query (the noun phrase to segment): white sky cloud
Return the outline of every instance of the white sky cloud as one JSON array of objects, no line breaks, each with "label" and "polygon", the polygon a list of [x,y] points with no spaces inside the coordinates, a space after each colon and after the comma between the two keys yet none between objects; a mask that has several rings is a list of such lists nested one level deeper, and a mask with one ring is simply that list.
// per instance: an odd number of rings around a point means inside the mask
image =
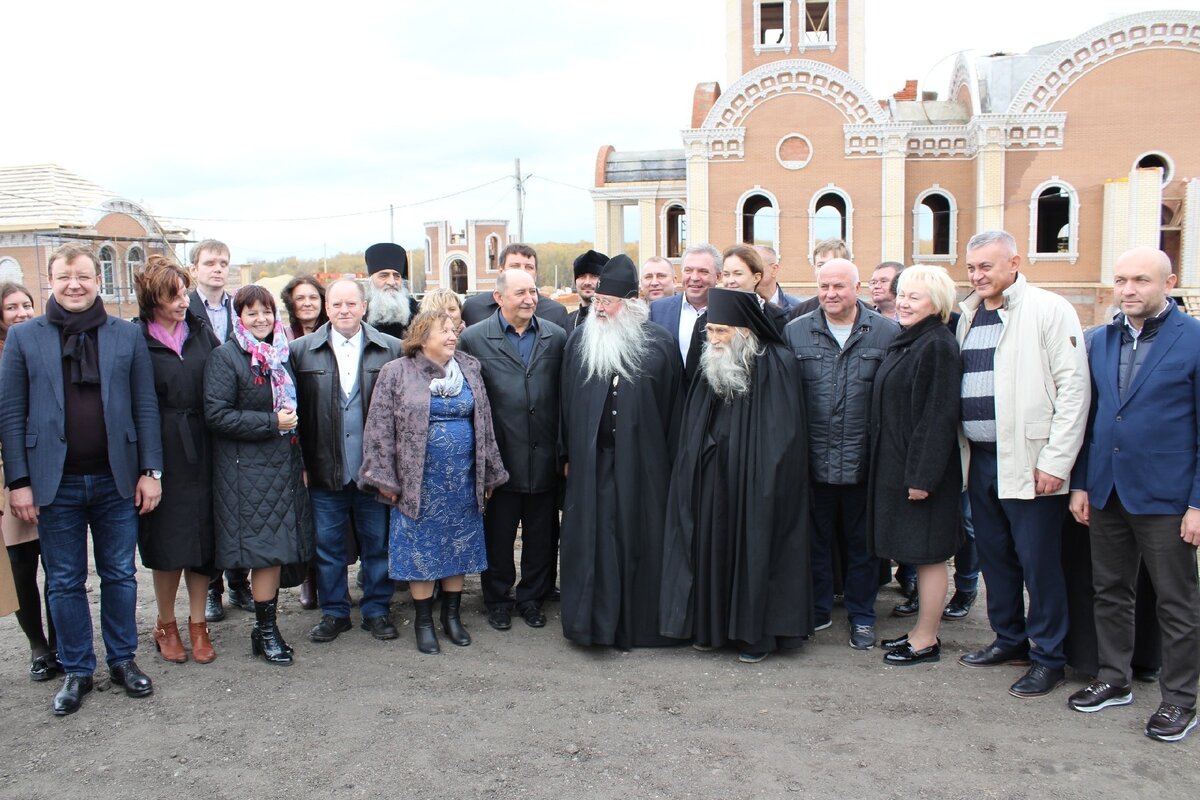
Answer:
[{"label": "white sky cloud", "polygon": [[[7,118],[0,134],[0,157],[8,164],[52,161],[233,246],[235,260],[356,250],[389,237],[388,204],[396,204],[395,236],[404,246],[421,247],[424,220],[448,219],[458,228],[466,218],[508,218],[516,232],[513,182],[503,180],[445,200],[410,205],[505,177],[519,156],[528,181],[525,232],[529,241],[591,239],[593,207],[585,190],[592,182],[596,152],[605,143],[622,150],[679,148],[696,82],[725,80],[724,0],[677,2],[619,0],[590,4],[543,0],[360,3],[248,2],[94,4],[74,1],[6,7],[3,44]],[[1144,3],[1020,1],[991,5],[932,0],[915,3],[868,0],[867,87],[882,99],[916,77],[924,88],[944,92],[956,50],[1023,52],[1035,45],[1072,37],[1110,18],[1147,9]],[[1200,8],[1200,0],[1172,0],[1170,7]]]}]

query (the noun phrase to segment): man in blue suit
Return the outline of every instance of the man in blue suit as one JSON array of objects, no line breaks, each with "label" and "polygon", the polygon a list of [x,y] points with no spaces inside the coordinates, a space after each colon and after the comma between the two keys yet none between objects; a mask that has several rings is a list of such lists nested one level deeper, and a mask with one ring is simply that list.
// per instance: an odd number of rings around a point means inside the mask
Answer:
[{"label": "man in blue suit", "polygon": [[1161,704],[1146,724],[1145,735],[1163,741],[1181,741],[1196,724],[1195,710],[1200,669],[1200,588],[1197,577],[1196,547],[1200,538],[1200,323],[1180,310],[1167,294],[1177,281],[1166,253],[1142,246],[1120,255],[1114,269],[1114,299],[1122,309],[1111,324],[1088,331],[1087,341],[1092,378],[1092,405],[1083,448],[1072,474],[1070,508],[1076,519],[1091,530],[1095,616],[1099,661],[1096,681],[1069,697],[1069,707],[1085,713],[1132,702],[1130,665],[1134,643],[1135,584],[1140,561],[1144,562],[1158,596],[1157,613],[1162,632]]},{"label": "man in blue suit", "polygon": [[95,255],[83,245],[69,244],[58,248],[50,258],[48,270],[52,293],[45,315],[10,330],[0,371],[0,436],[12,513],[24,521],[38,525],[51,609],[58,633],[58,656],[66,678],[52,705],[55,715],[73,714],[92,687],[96,663],[89,606],[85,586],[88,572],[87,531],[91,528],[96,569],[100,579],[102,629],[111,680],[133,698],[152,694],[151,680],[133,661],[137,645],[135,556],[139,515],[151,512],[160,501],[163,464],[159,414],[149,350],[137,326],[108,315],[98,297],[100,265]]},{"label": "man in blue suit", "polygon": [[691,246],[684,252],[681,262],[684,291],[651,303],[650,308],[650,320],[666,328],[673,336],[679,346],[684,368],[685,385],[689,384],[696,371],[705,335],[704,315],[706,310],[709,289],[716,286],[721,273],[722,254],[714,245],[705,243]]}]

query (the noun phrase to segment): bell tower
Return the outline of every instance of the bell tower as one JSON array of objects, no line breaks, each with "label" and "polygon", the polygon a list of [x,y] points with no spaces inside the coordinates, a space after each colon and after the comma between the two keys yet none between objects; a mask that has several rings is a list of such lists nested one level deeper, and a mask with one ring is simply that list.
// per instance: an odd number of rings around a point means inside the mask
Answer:
[{"label": "bell tower", "polygon": [[865,81],[865,0],[727,0],[726,10],[727,28],[727,65],[726,86],[730,86],[746,72],[772,61],[800,58],[824,62],[848,73],[860,82]]}]

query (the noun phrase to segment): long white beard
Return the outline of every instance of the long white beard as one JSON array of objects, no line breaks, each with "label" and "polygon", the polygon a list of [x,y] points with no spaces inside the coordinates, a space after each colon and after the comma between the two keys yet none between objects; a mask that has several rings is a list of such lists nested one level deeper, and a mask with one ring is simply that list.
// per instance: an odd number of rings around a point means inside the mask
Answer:
[{"label": "long white beard", "polygon": [[700,359],[700,367],[707,381],[715,393],[727,402],[738,396],[744,395],[750,390],[752,373],[755,359],[762,354],[757,338],[751,330],[738,330],[726,347],[718,349],[710,345],[703,349]]},{"label": "long white beard", "polygon": [[410,322],[412,315],[410,304],[410,297],[407,286],[402,285],[398,290],[380,289],[372,283],[368,283],[368,309],[367,320],[370,325],[389,324],[398,324],[406,327]]},{"label": "long white beard", "polygon": [[581,355],[586,380],[597,379],[606,381],[616,374],[629,381],[637,376],[648,349],[648,337],[646,325],[649,315],[648,305],[641,301],[630,299],[625,301],[624,307],[617,317],[598,318],[595,306],[585,319],[581,337]]}]

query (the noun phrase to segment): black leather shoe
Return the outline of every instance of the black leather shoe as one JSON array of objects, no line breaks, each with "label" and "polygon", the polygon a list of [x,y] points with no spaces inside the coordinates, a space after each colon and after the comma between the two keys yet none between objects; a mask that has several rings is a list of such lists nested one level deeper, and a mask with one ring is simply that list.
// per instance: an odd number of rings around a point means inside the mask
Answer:
[{"label": "black leather shoe", "polygon": [[1132,676],[1135,681],[1142,683],[1155,683],[1159,681],[1161,672],[1161,668],[1143,667],[1134,665],[1132,668]]},{"label": "black leather shoe", "polygon": [[1179,706],[1162,703],[1157,710],[1149,719],[1145,728],[1145,733],[1148,737],[1165,742],[1174,742],[1182,740],[1196,725],[1196,717],[1194,708],[1190,710]]},{"label": "black leather shoe", "polygon": [[932,663],[940,661],[940,639],[930,646],[917,651],[906,641],[903,645],[888,651],[883,657],[884,663],[889,665],[904,666],[926,663]]},{"label": "black leather shoe", "polygon": [[229,586],[229,603],[230,605],[251,613],[255,612],[255,604],[249,587],[241,587],[241,588]]},{"label": "black leather shoe", "polygon": [[1024,699],[1045,696],[1065,682],[1065,671],[1060,668],[1051,668],[1039,663],[1033,663],[1027,672],[1011,686],[1009,692],[1012,696]]},{"label": "black leather shoe", "polygon": [[890,650],[905,647],[908,643],[909,636],[907,633],[899,637],[892,639],[881,640],[880,645],[883,650]]},{"label": "black leather shoe", "polygon": [[62,668],[53,652],[32,657],[30,664],[29,672],[31,681],[42,682],[50,680],[56,676]]},{"label": "black leather shoe", "polygon": [[1132,704],[1133,696],[1129,687],[1115,686],[1096,680],[1083,689],[1072,694],[1068,699],[1067,704],[1073,710],[1086,713],[1097,712],[1110,706]]},{"label": "black leather shoe", "polygon": [[135,661],[131,660],[110,666],[110,674],[113,685],[124,686],[127,696],[137,698],[144,697],[153,693],[153,687],[150,677],[139,668]]},{"label": "black leather shoe", "polygon": [[496,608],[489,611],[487,619],[489,625],[496,630],[501,631],[506,631],[510,629],[512,625],[510,610],[503,608]]},{"label": "black leather shoe", "polygon": [[77,711],[81,706],[83,696],[93,690],[93,678],[89,675],[76,675],[68,674],[65,678],[63,686],[54,697],[52,705],[53,713],[59,716],[69,715]]},{"label": "black leather shoe", "polygon": [[914,592],[905,602],[895,605],[892,611],[892,615],[898,617],[908,617],[913,616],[919,613],[919,596]]},{"label": "black leather shoe", "polygon": [[215,622],[223,620],[226,615],[222,602],[222,594],[213,590],[209,590],[207,594],[205,610],[205,618],[207,622]]},{"label": "black leather shoe", "polygon": [[527,625],[533,628],[543,628],[546,624],[546,618],[543,612],[539,608],[534,605],[528,605],[520,609],[520,613]]},{"label": "black leather shoe", "polygon": [[960,620],[967,617],[977,597],[977,592],[965,592],[956,590],[950,601],[943,610],[942,619],[950,621]]},{"label": "black leather shoe", "polygon": [[898,578],[897,581],[900,593],[906,597],[911,599],[917,594],[917,582],[915,577],[911,578],[902,580]]},{"label": "black leather shoe", "polygon": [[364,618],[361,624],[362,629],[369,632],[374,639],[381,640],[389,640],[398,638],[398,631],[387,616],[379,616],[381,617]]},{"label": "black leather shoe", "polygon": [[326,643],[334,641],[342,632],[351,630],[353,626],[349,618],[334,617],[329,615],[322,615],[321,620],[310,631],[309,637],[311,641],[318,643]]},{"label": "black leather shoe", "polygon": [[985,648],[965,654],[959,658],[959,664],[970,667],[991,667],[1004,665],[1029,666],[1030,662],[1028,651],[1023,649],[1004,650],[993,643]]}]

